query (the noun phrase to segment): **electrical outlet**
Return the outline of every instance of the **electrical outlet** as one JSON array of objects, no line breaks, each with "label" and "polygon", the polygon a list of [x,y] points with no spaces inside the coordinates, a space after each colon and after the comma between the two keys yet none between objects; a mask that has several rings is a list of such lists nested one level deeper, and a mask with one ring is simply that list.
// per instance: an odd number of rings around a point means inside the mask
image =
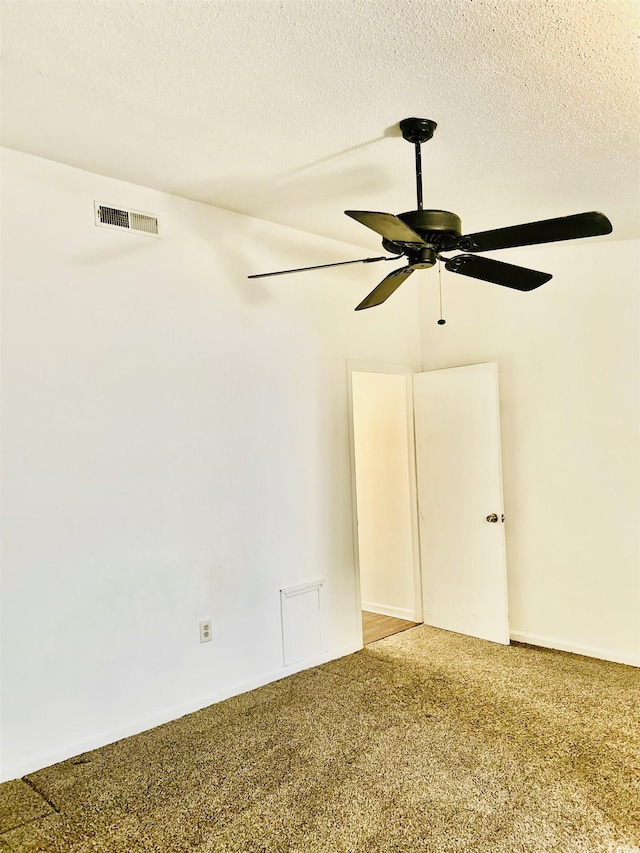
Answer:
[{"label": "electrical outlet", "polygon": [[200,639],[200,643],[210,642],[212,638],[211,619],[207,619],[199,622]]}]

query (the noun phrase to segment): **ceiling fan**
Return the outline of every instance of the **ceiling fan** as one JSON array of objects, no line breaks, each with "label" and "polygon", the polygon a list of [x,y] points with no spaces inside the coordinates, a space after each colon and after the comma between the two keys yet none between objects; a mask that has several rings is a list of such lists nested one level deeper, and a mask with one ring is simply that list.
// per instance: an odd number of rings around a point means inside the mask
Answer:
[{"label": "ceiling fan", "polygon": [[[417,269],[431,268],[439,260],[452,272],[522,291],[533,290],[553,278],[550,274],[478,256],[481,252],[602,235],[612,233],[612,225],[606,216],[599,212],[589,212],[491,230],[462,235],[460,217],[448,211],[423,209],[421,144],[432,138],[437,123],[428,119],[408,118],[399,123],[403,138],[415,146],[417,209],[396,215],[390,213],[346,210],[346,214],[382,236],[382,245],[392,256],[374,257],[252,275],[247,278],[258,278],[349,264],[396,260],[404,255],[408,264],[391,272],[354,310],[360,310],[382,304]],[[442,253],[458,250],[464,253],[445,258]]]}]

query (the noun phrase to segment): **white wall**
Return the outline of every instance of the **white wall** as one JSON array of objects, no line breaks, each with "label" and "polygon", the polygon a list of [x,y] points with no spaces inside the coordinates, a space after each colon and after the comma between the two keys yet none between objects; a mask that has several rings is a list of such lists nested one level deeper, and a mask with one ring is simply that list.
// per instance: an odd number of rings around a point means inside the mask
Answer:
[{"label": "white wall", "polygon": [[352,376],[353,410],[360,578],[363,610],[416,621],[416,604],[414,594],[414,579],[410,472],[409,431],[407,419],[407,383],[411,377],[396,374],[353,371]]},{"label": "white wall", "polygon": [[495,258],[554,273],[552,281],[527,295],[443,271],[444,326],[438,326],[437,278],[421,291],[422,357],[424,370],[497,360],[499,365],[510,621],[513,638],[632,663],[640,664],[639,443],[639,242],[584,241],[495,252]]},{"label": "white wall", "polygon": [[[283,675],[279,589],[325,576],[328,613],[328,658],[356,649],[359,635],[354,578],[346,375],[346,359],[415,363],[420,349],[415,284],[408,282],[383,308],[354,313],[353,308],[383,275],[371,265],[248,282],[247,273],[360,257],[362,250],[4,149],[2,166],[3,262],[3,547],[2,778],[10,778],[142,729]],[[161,240],[94,227],[93,200],[158,214],[164,234]],[[199,645],[198,619],[212,617],[214,642]]]}]

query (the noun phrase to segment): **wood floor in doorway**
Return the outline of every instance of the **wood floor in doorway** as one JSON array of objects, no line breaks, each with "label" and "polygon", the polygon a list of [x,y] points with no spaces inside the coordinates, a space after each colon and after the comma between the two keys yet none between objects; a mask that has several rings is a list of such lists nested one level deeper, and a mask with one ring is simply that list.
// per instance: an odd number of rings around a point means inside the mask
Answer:
[{"label": "wood floor in doorway", "polygon": [[363,643],[365,645],[403,631],[416,626],[419,623],[369,612],[367,611],[362,611],[363,637]]}]

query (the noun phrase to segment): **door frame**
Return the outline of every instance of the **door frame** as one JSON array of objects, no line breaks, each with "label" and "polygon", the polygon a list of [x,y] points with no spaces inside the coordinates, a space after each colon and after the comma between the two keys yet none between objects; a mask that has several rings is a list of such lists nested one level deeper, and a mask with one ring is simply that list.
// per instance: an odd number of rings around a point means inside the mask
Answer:
[{"label": "door frame", "polygon": [[347,376],[349,443],[354,561],[356,591],[355,602],[357,610],[357,622],[360,647],[363,647],[361,580],[359,547],[355,453],[355,441],[353,407],[353,390],[352,373],[358,372],[405,375],[405,391],[409,472],[409,487],[412,565],[413,569],[414,607],[416,621],[420,623],[423,619],[422,575],[420,553],[415,437],[412,375],[417,372],[422,372],[422,366],[414,364],[385,363],[355,360],[346,360]]}]

